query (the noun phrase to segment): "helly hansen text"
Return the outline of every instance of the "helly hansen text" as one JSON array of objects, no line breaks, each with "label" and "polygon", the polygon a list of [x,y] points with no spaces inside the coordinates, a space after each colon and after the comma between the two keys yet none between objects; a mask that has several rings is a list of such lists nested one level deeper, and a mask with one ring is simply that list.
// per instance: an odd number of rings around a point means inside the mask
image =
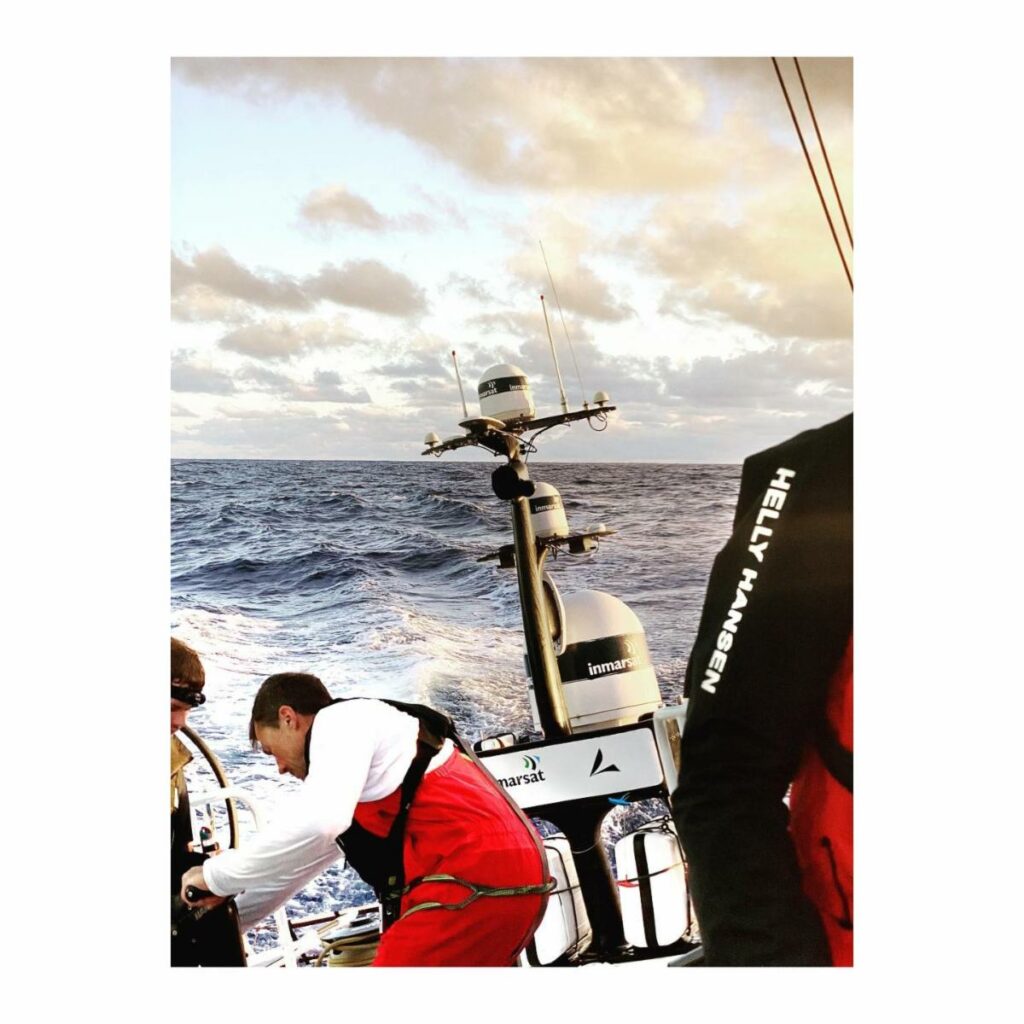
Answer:
[{"label": "helly hansen text", "polygon": [[[758,576],[757,568],[746,567],[741,570],[741,577],[737,585],[735,597],[718,636],[715,649],[710,656],[701,689],[713,694],[726,667],[729,653],[733,645],[738,629]],[[758,564],[762,563],[774,532],[772,527],[764,524],[779,519],[795,471],[779,467],[762,500],[748,544],[748,552]]]}]

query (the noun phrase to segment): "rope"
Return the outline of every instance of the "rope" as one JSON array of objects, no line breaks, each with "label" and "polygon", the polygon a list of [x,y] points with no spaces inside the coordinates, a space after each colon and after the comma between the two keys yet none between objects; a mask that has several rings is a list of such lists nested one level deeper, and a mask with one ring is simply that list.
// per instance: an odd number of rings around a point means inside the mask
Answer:
[{"label": "rope", "polygon": [[772,57],[772,62],[792,119],[821,203],[845,273],[852,291],[853,287],[852,277],[845,258],[830,214],[825,200],[805,142],[776,59]]},{"label": "rope", "polygon": [[419,884],[430,882],[445,882],[460,885],[470,890],[470,895],[458,903],[446,904],[439,901],[429,901],[410,907],[398,920],[402,920],[419,911],[429,909],[461,910],[482,897],[492,897],[513,896],[552,893],[557,882],[552,878],[546,882],[534,885],[513,887],[495,887],[479,886],[453,876],[444,874],[423,876],[413,881],[402,890],[402,896]]},{"label": "rope", "polygon": [[325,958],[329,957],[328,967],[360,967],[369,965],[376,955],[380,938],[379,932],[373,932],[368,935],[345,937],[326,944],[314,962],[314,966],[322,966]]},{"label": "rope", "polygon": [[824,158],[836,200],[840,210],[848,239],[852,250],[853,246],[852,234],[838,188],[834,177],[824,141],[819,128],[808,91],[805,84],[798,58],[794,57],[793,59],[808,107],[822,154]]}]

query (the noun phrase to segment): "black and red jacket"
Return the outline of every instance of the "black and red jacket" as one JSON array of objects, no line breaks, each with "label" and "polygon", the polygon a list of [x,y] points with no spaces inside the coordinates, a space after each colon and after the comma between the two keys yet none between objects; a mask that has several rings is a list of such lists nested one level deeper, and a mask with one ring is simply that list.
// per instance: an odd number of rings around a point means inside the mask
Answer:
[{"label": "black and red jacket", "polygon": [[688,860],[692,893],[709,965],[822,965],[852,963],[852,456],[853,414],[746,459],[732,535],[714,562],[697,638],[687,668],[688,715],[682,740],[679,786],[673,796],[673,811]]}]

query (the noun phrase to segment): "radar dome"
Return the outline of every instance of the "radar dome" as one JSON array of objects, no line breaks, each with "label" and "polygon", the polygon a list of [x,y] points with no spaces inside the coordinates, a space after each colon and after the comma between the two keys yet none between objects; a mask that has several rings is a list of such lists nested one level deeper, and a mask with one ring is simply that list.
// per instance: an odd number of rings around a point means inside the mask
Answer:
[{"label": "radar dome", "polygon": [[521,368],[511,364],[499,364],[489,368],[481,379],[478,387],[481,415],[499,420],[505,423],[514,420],[532,418],[536,412],[528,380]]}]

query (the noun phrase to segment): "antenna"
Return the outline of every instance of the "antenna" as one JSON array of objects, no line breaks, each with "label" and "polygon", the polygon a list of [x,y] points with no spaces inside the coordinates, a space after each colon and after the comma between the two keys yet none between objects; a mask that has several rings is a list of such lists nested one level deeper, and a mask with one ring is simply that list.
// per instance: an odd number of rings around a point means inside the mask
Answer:
[{"label": "antenna", "polygon": [[569,336],[553,279],[542,242],[538,239],[552,291],[555,298],[562,325],[577,374],[578,381],[580,386],[583,406],[585,409],[589,407],[578,364],[572,344]]},{"label": "antenna", "polygon": [[567,414],[568,410],[568,405],[561,376],[558,362],[546,312],[546,308],[543,294],[541,294],[540,299],[544,316],[544,320],[550,344],[559,386],[560,399],[562,412]]},{"label": "antenna", "polygon": [[453,360],[462,403],[464,419],[469,419],[464,393],[455,350],[452,350],[451,355]]}]

